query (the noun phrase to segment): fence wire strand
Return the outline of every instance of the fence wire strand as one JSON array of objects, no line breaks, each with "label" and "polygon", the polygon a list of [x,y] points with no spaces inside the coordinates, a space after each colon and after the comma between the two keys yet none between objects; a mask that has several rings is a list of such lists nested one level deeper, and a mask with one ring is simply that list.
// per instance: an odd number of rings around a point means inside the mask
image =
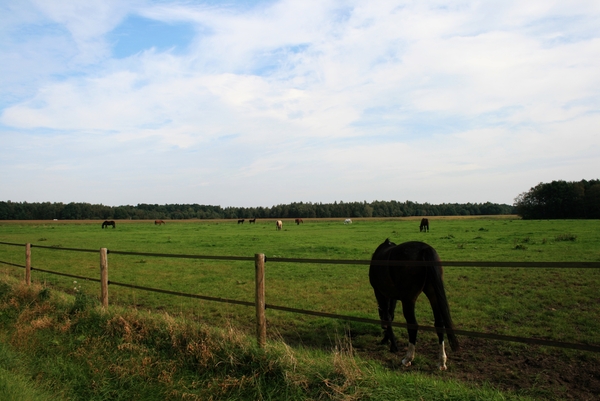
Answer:
[{"label": "fence wire strand", "polygon": [[[476,332],[458,329],[453,329],[454,334],[469,337],[521,343],[544,346],[593,352],[600,352],[600,346],[585,344],[569,343],[551,340],[530,338],[489,333]],[[517,268],[522,267],[545,268],[600,268],[600,262],[506,262],[447,261],[438,263],[444,266]],[[112,281],[107,284],[134,289],[217,302],[235,304],[245,306],[255,306],[256,304],[252,302],[159,289]],[[300,309],[270,304],[265,304],[265,309],[277,310],[292,313],[349,321],[372,324],[381,324],[380,320]],[[255,257],[195,255],[131,252],[107,250],[109,254],[129,255],[155,257],[224,260],[247,261],[254,261]],[[371,264],[372,260],[341,260],[319,259],[301,259],[297,258],[265,257],[265,262],[278,263],[344,264],[365,265]],[[449,330],[428,326],[414,325],[397,322],[391,322],[392,326],[405,328],[412,327],[422,331],[440,332]],[[93,278],[63,273],[31,267],[31,270],[96,282],[100,282],[101,280]],[[31,247],[35,247],[55,250],[89,252],[100,252],[97,250],[31,245]],[[26,266],[0,260],[0,264],[24,268]],[[413,262],[409,264],[418,266],[431,265],[433,262]],[[390,261],[382,263],[389,265],[407,264],[406,262]],[[23,244],[0,242],[0,244],[15,246],[26,246]]]}]

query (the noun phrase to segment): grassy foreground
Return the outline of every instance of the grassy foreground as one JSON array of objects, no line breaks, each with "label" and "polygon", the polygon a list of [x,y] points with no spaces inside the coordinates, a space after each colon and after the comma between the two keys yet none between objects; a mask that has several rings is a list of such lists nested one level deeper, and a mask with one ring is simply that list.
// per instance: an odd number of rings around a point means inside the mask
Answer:
[{"label": "grassy foreground", "polygon": [[280,341],[270,341],[265,349],[258,348],[253,339],[232,328],[218,329],[163,313],[151,313],[113,307],[103,310],[93,298],[80,293],[73,296],[38,285],[26,286],[11,276],[3,275],[0,279],[0,387],[7,400],[294,400],[321,399],[352,400],[496,400],[528,399],[500,392],[486,386],[474,387],[445,379],[441,376],[437,379],[417,373],[393,374],[376,363],[365,361],[355,355],[351,344],[340,338],[332,350],[292,349]]},{"label": "grassy foreground", "polygon": [[[463,352],[449,354],[449,370],[440,375],[435,369],[435,341],[431,333],[420,333],[416,362],[408,370],[398,365],[398,356],[377,345],[382,336],[378,326],[291,314],[267,309],[269,345],[265,352],[254,347],[254,308],[202,301],[110,286],[110,303],[124,309],[97,310],[98,283],[34,271],[32,275],[37,288],[30,298],[12,294],[5,301],[4,347],[0,375],[8,371],[7,383],[22,383],[71,399],[147,399],[146,390],[161,399],[322,399],[511,399],[510,393],[542,400],[559,399],[597,400],[600,393],[600,358],[598,354],[462,338]],[[369,259],[375,247],[387,237],[398,243],[417,239],[431,244],[445,261],[600,261],[600,220],[524,221],[508,218],[431,218],[431,233],[420,233],[415,219],[358,219],[350,226],[334,220],[307,220],[299,226],[285,220],[283,231],[275,231],[274,221],[259,221],[254,225],[237,225],[235,221],[169,221],[162,227],[147,221],[117,221],[117,229],[100,229],[100,222],[0,222],[0,241],[52,247],[31,249],[34,267],[98,279],[99,253],[70,252],[62,248],[78,248],[178,254],[249,256],[262,252],[271,257],[335,259]],[[454,321],[459,329],[599,345],[600,319],[600,269],[503,269],[446,267],[445,282]],[[378,316],[365,265],[296,264],[267,262],[267,303],[305,309],[373,318]],[[181,292],[253,301],[254,291],[253,262],[201,260],[110,254],[109,259],[109,280]],[[24,247],[0,245],[0,260],[23,265]],[[202,366],[194,348],[198,343],[217,344],[216,359]],[[419,324],[433,325],[431,311],[425,296],[416,303]],[[9,265],[0,265],[8,280],[23,278],[23,270]],[[172,339],[176,330],[191,340],[166,346]],[[406,332],[397,330],[401,348],[406,342]],[[510,392],[504,394],[491,390],[491,386]],[[279,369],[277,375],[263,366]],[[12,381],[10,374],[26,379]],[[28,291],[17,287],[16,294]],[[31,339],[22,333],[34,332]]]}]

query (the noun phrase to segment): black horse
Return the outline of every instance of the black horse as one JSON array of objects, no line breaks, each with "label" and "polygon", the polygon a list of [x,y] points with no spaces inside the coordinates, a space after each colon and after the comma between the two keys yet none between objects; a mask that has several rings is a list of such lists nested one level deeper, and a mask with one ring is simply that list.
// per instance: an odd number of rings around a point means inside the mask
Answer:
[{"label": "black horse", "polygon": [[239,219],[237,222],[237,224],[243,224],[245,220],[246,219]]},{"label": "black horse", "polygon": [[109,220],[102,222],[102,229],[106,228],[104,227],[112,226],[114,229],[116,226],[116,225],[114,221],[107,221]]},{"label": "black horse", "polygon": [[428,232],[429,230],[429,222],[427,218],[422,218],[421,220],[420,227],[420,231],[423,232]]},{"label": "black horse", "polygon": [[[425,293],[431,305],[435,321],[435,327],[440,329],[437,333],[439,341],[439,361],[438,365],[440,370],[446,370],[446,357],[444,343],[444,328],[446,330],[452,351],[459,350],[459,344],[453,330],[453,325],[443,283],[443,271],[438,254],[431,246],[422,242],[408,242],[398,245],[386,239],[375,251],[372,257],[369,273],[369,278],[377,300],[382,327],[384,331],[384,337],[381,344],[391,343],[390,351],[395,352],[399,351],[391,324],[393,320],[397,300],[401,301],[404,316],[408,326],[409,343],[407,353],[402,362],[404,366],[410,366],[415,354],[415,346],[417,338],[417,323],[415,315],[415,303],[421,292]],[[409,263],[413,261],[418,262],[433,262],[424,266]],[[403,265],[402,261],[409,262]]]}]

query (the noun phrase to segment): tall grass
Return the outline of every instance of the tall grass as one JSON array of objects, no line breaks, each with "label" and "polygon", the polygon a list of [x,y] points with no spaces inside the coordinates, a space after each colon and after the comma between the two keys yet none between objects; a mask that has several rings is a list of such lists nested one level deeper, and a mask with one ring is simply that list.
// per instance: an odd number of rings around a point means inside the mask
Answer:
[{"label": "tall grass", "polygon": [[26,379],[25,376],[18,375],[3,368],[0,368],[0,394],[2,394],[2,400],[7,401],[49,401],[55,399],[43,391],[38,389],[35,385]]},{"label": "tall grass", "polygon": [[[276,400],[334,399],[341,400],[429,399],[500,400],[523,399],[485,387],[474,388],[446,380],[432,380],[418,374],[393,375],[375,364],[356,357],[350,342],[340,337],[329,352],[304,348],[293,349],[280,341],[270,341],[264,349],[258,348],[252,339],[231,327],[218,329],[165,313],[157,314],[113,307],[104,310],[97,305],[88,304],[83,308],[74,308],[76,298],[53,290],[49,296],[45,287],[38,285],[27,287],[4,275],[0,280],[0,308],[2,312],[0,335],[5,343],[0,349],[0,386],[15,394],[14,400],[46,400],[49,393],[56,400]],[[20,363],[9,362],[18,356]]]}]

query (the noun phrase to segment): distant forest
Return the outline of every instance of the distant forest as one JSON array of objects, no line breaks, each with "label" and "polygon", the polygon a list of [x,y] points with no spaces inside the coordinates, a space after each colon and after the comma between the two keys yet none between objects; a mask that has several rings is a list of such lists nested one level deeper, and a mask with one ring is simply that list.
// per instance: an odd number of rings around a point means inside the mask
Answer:
[{"label": "distant forest", "polygon": [[436,205],[425,203],[421,204],[409,201],[404,202],[392,201],[357,202],[311,203],[300,203],[283,204],[270,207],[226,207],[192,204],[170,204],[166,205],[150,204],[139,204],[135,206],[107,206],[100,204],[78,203],[35,203],[6,201],[0,203],[0,220],[39,220],[134,219],[229,219],[254,218],[335,218],[358,217],[394,217],[417,216],[492,215],[515,214],[515,208],[509,205],[492,203],[442,204]]},{"label": "distant forest", "polygon": [[593,180],[582,180],[578,182],[569,182],[560,180],[549,183],[541,183],[518,196],[515,200],[516,213],[524,219],[600,219],[600,180],[595,179]]}]

